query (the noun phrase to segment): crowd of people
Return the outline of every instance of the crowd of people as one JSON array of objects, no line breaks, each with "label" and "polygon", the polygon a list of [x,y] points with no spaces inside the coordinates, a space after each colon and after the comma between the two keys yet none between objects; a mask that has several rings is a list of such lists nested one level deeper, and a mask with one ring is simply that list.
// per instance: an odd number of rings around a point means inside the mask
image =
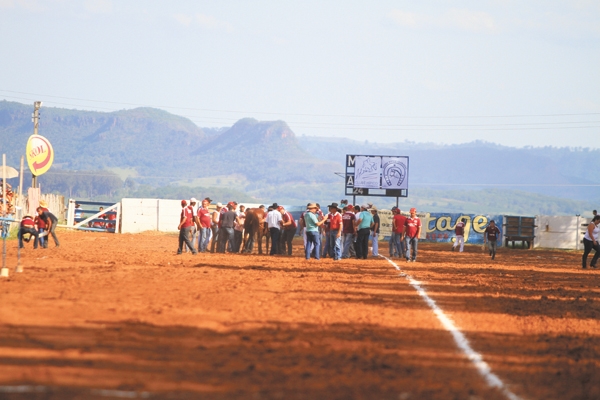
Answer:
[{"label": "crowd of people", "polygon": [[[292,255],[292,241],[297,232],[303,237],[305,259],[329,257],[335,260],[353,257],[359,259],[367,259],[371,247],[371,256],[379,256],[378,244],[381,224],[377,208],[369,203],[358,205],[350,205],[344,200],[340,205],[334,202],[326,207],[327,212],[323,211],[318,203],[308,203],[306,209],[300,216],[297,222],[289,211],[276,203],[268,207],[261,205],[255,213],[259,219],[258,223],[268,231],[271,244],[270,255]],[[182,208],[178,227],[179,233],[178,254],[188,251],[194,254],[205,252],[236,253],[243,251],[242,247],[245,228],[246,214],[245,206],[233,201],[226,204],[216,203],[216,208],[211,207],[212,199],[206,198],[199,204],[196,198],[181,201]],[[402,257],[411,262],[417,261],[418,243],[422,225],[415,208],[410,209],[410,216],[403,216],[399,208],[393,207],[393,232],[390,241],[390,257]]]}]

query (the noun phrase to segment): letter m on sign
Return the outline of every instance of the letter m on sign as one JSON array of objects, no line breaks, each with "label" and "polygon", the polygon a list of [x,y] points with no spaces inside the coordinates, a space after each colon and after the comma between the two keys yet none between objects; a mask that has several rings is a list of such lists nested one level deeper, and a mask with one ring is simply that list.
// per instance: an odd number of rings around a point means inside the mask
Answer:
[{"label": "letter m on sign", "polygon": [[347,167],[354,167],[355,165],[355,158],[356,156],[351,155],[347,155]]}]

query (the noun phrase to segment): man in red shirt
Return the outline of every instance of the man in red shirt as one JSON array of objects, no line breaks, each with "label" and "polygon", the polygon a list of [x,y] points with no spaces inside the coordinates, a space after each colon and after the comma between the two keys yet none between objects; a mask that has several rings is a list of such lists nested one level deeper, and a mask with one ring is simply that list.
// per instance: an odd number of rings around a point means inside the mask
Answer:
[{"label": "man in red shirt", "polygon": [[[407,262],[415,262],[417,257],[418,240],[421,233],[421,223],[420,219],[416,215],[416,208],[410,208],[410,217],[406,218],[404,229],[403,238],[405,239],[406,251],[406,256]],[[410,253],[412,248],[412,254]]]},{"label": "man in red shirt", "polygon": [[38,231],[36,230],[36,226],[34,220],[31,216],[24,216],[20,224],[20,228],[18,233],[19,247],[22,248],[24,247],[23,242],[23,234],[28,234],[31,236],[25,241],[29,241],[33,236],[34,240],[34,249],[38,249]]},{"label": "man in red shirt", "polygon": [[406,217],[401,214],[401,210],[397,207],[393,207],[392,210],[393,215],[392,220],[392,231],[390,241],[390,258],[395,257],[401,257],[405,256],[404,241],[403,243],[402,237],[404,230],[405,223]]},{"label": "man in red shirt", "polygon": [[292,242],[296,232],[297,226],[295,221],[292,215],[289,211],[285,210],[283,206],[279,207],[282,218],[282,232],[280,242],[280,246],[281,254],[285,254],[292,255]]},{"label": "man in red shirt", "polygon": [[328,216],[329,224],[327,235],[328,253],[333,259],[335,261],[339,260],[342,256],[341,251],[341,238],[343,226],[343,220],[338,208],[338,203],[333,202],[332,204],[328,206],[329,210]]},{"label": "man in red shirt", "polygon": [[179,244],[177,254],[182,254],[183,246],[184,242],[194,256],[197,253],[190,240],[190,235],[191,229],[194,224],[194,219],[193,214],[191,210],[187,205],[186,199],[181,201],[182,210],[180,218],[180,222],[178,228],[179,232]]},{"label": "man in red shirt", "polygon": [[342,225],[343,245],[342,258],[347,258],[355,256],[354,250],[355,226],[355,216],[352,206],[347,206],[344,208],[344,212],[342,216]]},{"label": "man in red shirt", "polygon": [[211,235],[211,217],[210,212],[208,208],[210,204],[210,199],[207,198],[202,201],[202,205],[197,212],[199,237],[198,240],[198,251],[203,253],[206,252]]}]

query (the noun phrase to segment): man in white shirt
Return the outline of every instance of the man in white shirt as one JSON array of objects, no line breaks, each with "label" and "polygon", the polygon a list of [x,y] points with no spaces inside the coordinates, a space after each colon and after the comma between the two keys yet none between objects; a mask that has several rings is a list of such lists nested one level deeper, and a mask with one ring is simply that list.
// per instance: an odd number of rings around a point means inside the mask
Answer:
[{"label": "man in white shirt", "polygon": [[274,255],[279,254],[280,250],[280,238],[281,232],[282,216],[277,203],[275,203],[269,208],[273,208],[267,215],[266,219],[271,238],[271,244],[270,255]]}]

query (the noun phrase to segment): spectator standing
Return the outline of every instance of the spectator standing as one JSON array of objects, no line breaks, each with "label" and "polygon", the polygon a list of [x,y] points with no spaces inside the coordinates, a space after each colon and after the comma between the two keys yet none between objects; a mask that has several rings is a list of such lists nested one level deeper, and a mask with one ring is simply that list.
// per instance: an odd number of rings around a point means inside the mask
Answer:
[{"label": "spectator standing", "polygon": [[[46,229],[53,239],[56,247],[61,246],[56,235],[55,231],[58,221],[57,217],[46,208],[39,206],[37,210],[39,218],[44,221],[45,226],[46,224]],[[48,248],[48,238],[44,242],[44,248]]]},{"label": "spectator standing", "polygon": [[[190,203],[188,207],[189,207],[192,212],[193,218],[193,225],[190,230],[190,239],[193,245],[196,241],[197,226],[199,222],[197,216],[197,199],[193,197],[190,199]],[[187,253],[187,249],[186,247],[186,251]]]},{"label": "spectator standing", "polygon": [[420,219],[416,215],[416,208],[410,208],[410,217],[406,218],[405,223],[404,232],[406,255],[407,262],[416,262],[417,255],[418,251],[418,242],[421,232],[421,223]]},{"label": "spectator standing", "polygon": [[373,224],[371,228],[372,248],[372,256],[379,256],[378,251],[378,236],[380,232],[380,218],[376,207],[372,206],[370,210],[373,217]]},{"label": "spectator standing", "polygon": [[181,200],[182,211],[180,217],[180,222],[178,226],[179,234],[179,240],[177,254],[182,254],[183,247],[184,241],[186,245],[194,255],[197,253],[192,244],[190,240],[190,231],[193,224],[193,218],[192,213],[188,206],[186,200]]},{"label": "spectator standing", "polygon": [[211,223],[212,237],[211,249],[211,253],[215,253],[216,245],[218,240],[220,221],[221,212],[223,208],[222,203],[218,202],[216,205],[216,211],[213,211],[211,218],[212,219]]},{"label": "spectator standing", "polygon": [[489,224],[486,228],[484,232],[484,245],[487,241],[489,250],[489,254],[492,260],[496,259],[495,258],[497,246],[497,240],[500,235],[500,231],[496,225],[494,220],[491,220]]},{"label": "spectator standing", "polygon": [[355,219],[355,215],[352,206],[346,206],[343,213],[342,218],[342,225],[343,245],[342,258],[349,258],[351,251],[354,247],[355,229],[354,223]]},{"label": "spectator standing", "polygon": [[282,227],[281,254],[286,254],[290,256],[292,255],[292,242],[295,235],[297,229],[297,225],[295,220],[291,213],[283,208],[281,208],[282,222]]},{"label": "spectator standing", "polygon": [[455,241],[451,251],[455,251],[455,248],[459,246],[459,252],[463,252],[464,246],[464,235],[465,223],[462,218],[463,217],[459,218],[455,226]]},{"label": "spectator standing", "polygon": [[268,213],[266,218],[267,226],[269,230],[271,238],[271,244],[270,255],[276,255],[280,253],[280,240],[281,230],[282,216],[278,204],[274,203],[270,208],[271,209]]},{"label": "spectator standing", "polygon": [[390,257],[405,257],[404,242],[402,239],[406,218],[406,217],[401,214],[401,210],[397,207],[395,207],[391,210],[393,211],[392,224],[392,231],[390,241]]},{"label": "spectator standing", "polygon": [[368,210],[369,207],[367,203],[360,206],[361,210],[362,211],[358,214],[357,227],[356,258],[359,259],[367,259],[368,253],[368,245],[370,233],[370,230],[373,224],[373,216]]},{"label": "spectator standing", "polygon": [[206,252],[211,235],[211,217],[210,212],[208,208],[210,204],[211,200],[207,198],[202,201],[202,206],[198,210],[198,219],[199,223],[198,228],[199,228],[198,243],[198,251],[203,253]]},{"label": "spectator standing", "polygon": [[239,253],[243,239],[244,226],[246,214],[245,216],[245,206],[240,204],[239,210],[236,214],[237,216],[235,221],[234,230],[233,253]]},{"label": "spectator standing", "polygon": [[227,211],[221,214],[220,220],[221,226],[219,231],[219,235],[218,252],[225,253],[226,249],[230,250],[227,246],[228,244],[232,244],[234,237],[234,227],[237,216],[234,210],[234,206],[231,202],[227,204]]},{"label": "spectator standing", "polygon": [[36,225],[38,233],[38,241],[41,248],[44,248],[47,240],[44,236],[40,235],[43,234],[46,230],[46,225],[44,221],[38,216],[40,215],[36,215],[34,219],[34,222]]},{"label": "spectator standing", "polygon": [[587,258],[592,249],[595,249],[595,254],[590,264],[590,267],[597,268],[597,261],[600,256],[600,246],[599,242],[600,228],[599,229],[600,221],[600,215],[594,215],[593,219],[588,226],[584,236],[583,242],[584,246],[584,252],[582,258],[582,268],[585,269],[587,268]]},{"label": "spectator standing", "polygon": [[305,250],[305,258],[309,260],[314,250],[315,259],[319,260],[320,258],[321,237],[319,231],[319,227],[324,224],[326,220],[318,215],[319,210],[316,203],[309,203],[307,206],[308,212],[305,213],[305,218],[307,242]]},{"label": "spectator standing", "polygon": [[34,238],[34,243],[33,245],[34,249],[38,249],[38,232],[34,220],[31,216],[24,216],[21,221],[19,231],[18,233],[19,247],[22,248],[24,247],[23,242],[23,235],[27,234],[31,235],[28,241]]},{"label": "spectator standing", "polygon": [[343,221],[342,216],[339,211],[338,204],[334,202],[328,206],[329,210],[328,223],[329,221],[328,240],[328,252],[331,257],[336,261],[340,259],[342,255],[341,252],[341,241],[342,237]]},{"label": "spectator standing", "polygon": [[81,222],[83,219],[83,211],[80,204],[76,203],[75,206],[74,213],[74,217],[75,223]]}]

